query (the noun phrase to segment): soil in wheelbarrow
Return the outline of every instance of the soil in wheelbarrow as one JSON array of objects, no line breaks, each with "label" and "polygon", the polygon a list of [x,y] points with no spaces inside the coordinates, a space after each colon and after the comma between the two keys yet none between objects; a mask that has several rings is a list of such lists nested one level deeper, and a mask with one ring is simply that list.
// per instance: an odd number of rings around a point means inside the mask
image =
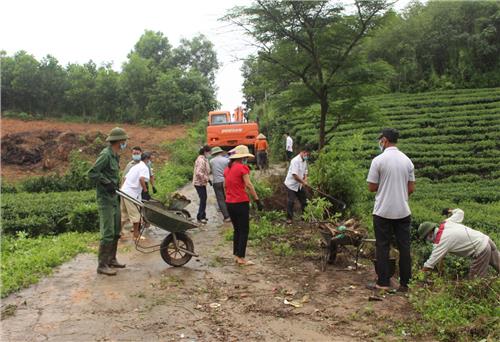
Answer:
[{"label": "soil in wheelbarrow", "polygon": [[[222,224],[221,216],[217,211],[213,191],[209,190],[208,211],[209,224],[191,232],[195,249],[200,255],[182,267],[171,267],[164,262],[158,253],[141,254],[134,250],[130,240],[120,243],[118,259],[127,264],[127,268],[118,270],[118,276],[108,277],[96,274],[96,255],[83,254],[55,270],[52,276],[46,278],[36,285],[5,298],[1,306],[9,309],[9,315],[2,318],[1,341],[33,341],[40,340],[63,341],[157,341],[357,341],[369,339],[399,340],[394,328],[401,321],[408,322],[415,318],[405,296],[393,295],[379,302],[369,302],[370,291],[365,288],[366,282],[374,278],[373,266],[365,259],[364,266],[357,271],[346,268],[352,260],[346,253],[345,264],[333,265],[320,273],[317,255],[318,241],[314,231],[305,226],[286,226],[288,239],[283,236],[272,239],[263,244],[251,243],[246,256],[257,264],[246,268],[234,264],[231,243],[224,238],[232,226]],[[162,242],[167,233],[152,227],[146,234],[145,244]],[[193,214],[197,211],[196,190],[190,184],[180,192],[194,201],[186,208]],[[283,253],[285,244],[291,246],[292,254]],[[405,340],[413,340],[406,335]]]}]

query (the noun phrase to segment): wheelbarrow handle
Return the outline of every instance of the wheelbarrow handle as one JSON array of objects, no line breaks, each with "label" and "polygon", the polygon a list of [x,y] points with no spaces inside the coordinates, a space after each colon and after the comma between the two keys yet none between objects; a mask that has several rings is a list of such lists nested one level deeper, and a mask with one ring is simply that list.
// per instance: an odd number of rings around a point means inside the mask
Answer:
[{"label": "wheelbarrow handle", "polygon": [[125,198],[135,204],[141,207],[144,207],[144,204],[139,200],[135,198],[134,198],[122,191],[117,189],[116,192],[118,195],[124,198]]},{"label": "wheelbarrow handle", "polygon": [[345,210],[347,206],[346,203],[327,194],[323,192],[318,189],[306,184],[307,188],[308,187],[319,194],[335,202],[340,205],[341,205],[341,211]]}]

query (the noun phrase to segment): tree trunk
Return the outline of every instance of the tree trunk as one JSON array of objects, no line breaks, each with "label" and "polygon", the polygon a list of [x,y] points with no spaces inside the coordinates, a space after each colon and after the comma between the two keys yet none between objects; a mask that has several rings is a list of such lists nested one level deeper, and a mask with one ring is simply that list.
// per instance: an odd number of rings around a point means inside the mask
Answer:
[{"label": "tree trunk", "polygon": [[320,109],[321,107],[319,134],[319,147],[320,151],[325,145],[326,137],[326,118],[328,111],[329,107],[328,100],[326,94],[324,94],[324,95],[320,100]]}]

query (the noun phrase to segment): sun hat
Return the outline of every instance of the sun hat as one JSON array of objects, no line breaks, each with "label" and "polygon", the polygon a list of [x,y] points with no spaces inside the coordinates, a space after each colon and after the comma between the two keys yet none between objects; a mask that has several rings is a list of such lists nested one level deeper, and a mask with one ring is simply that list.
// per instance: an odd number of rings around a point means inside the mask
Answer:
[{"label": "sun hat", "polygon": [[257,137],[257,139],[266,139],[266,136],[264,134],[260,133]]},{"label": "sun hat", "polygon": [[417,234],[421,240],[424,240],[429,233],[431,231],[437,227],[438,225],[437,223],[429,222],[424,222],[419,226]]},{"label": "sun hat", "polygon": [[254,158],[254,155],[250,153],[248,147],[244,145],[239,145],[230,151],[230,155],[229,159],[252,158]]},{"label": "sun hat", "polygon": [[224,150],[218,146],[214,147],[211,150],[211,154],[212,156],[217,154],[220,153],[224,152]]},{"label": "sun hat", "polygon": [[111,142],[123,140],[127,140],[128,139],[128,135],[126,134],[125,130],[119,127],[116,127],[111,130],[106,139],[107,142]]}]

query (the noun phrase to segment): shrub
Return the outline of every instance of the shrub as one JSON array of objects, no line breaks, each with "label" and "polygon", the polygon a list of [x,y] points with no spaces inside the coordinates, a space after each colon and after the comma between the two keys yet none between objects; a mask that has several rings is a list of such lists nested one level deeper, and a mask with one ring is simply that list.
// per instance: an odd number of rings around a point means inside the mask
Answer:
[{"label": "shrub", "polygon": [[2,197],[1,210],[2,208],[2,233],[5,234],[15,235],[19,232],[24,232],[29,236],[56,234],[69,231],[97,231],[97,208],[95,202],[95,191],[87,191],[85,192],[24,193],[12,194],[4,194]]},{"label": "shrub", "polygon": [[67,173],[63,176],[57,175],[52,175],[29,178],[21,182],[20,187],[23,191],[35,193],[38,192],[52,192],[75,191],[88,190],[94,188],[95,185],[89,180],[87,173],[91,165],[86,161],[82,159],[78,151],[72,151],[70,155],[70,167]]},{"label": "shrub", "polygon": [[329,151],[321,152],[314,164],[310,166],[309,176],[311,184],[328,194],[345,202],[350,213],[355,214],[359,211],[359,203],[366,199],[366,183],[365,178],[366,170],[360,166],[357,157],[361,144],[361,137],[355,134],[352,138],[344,140],[330,147]]}]

